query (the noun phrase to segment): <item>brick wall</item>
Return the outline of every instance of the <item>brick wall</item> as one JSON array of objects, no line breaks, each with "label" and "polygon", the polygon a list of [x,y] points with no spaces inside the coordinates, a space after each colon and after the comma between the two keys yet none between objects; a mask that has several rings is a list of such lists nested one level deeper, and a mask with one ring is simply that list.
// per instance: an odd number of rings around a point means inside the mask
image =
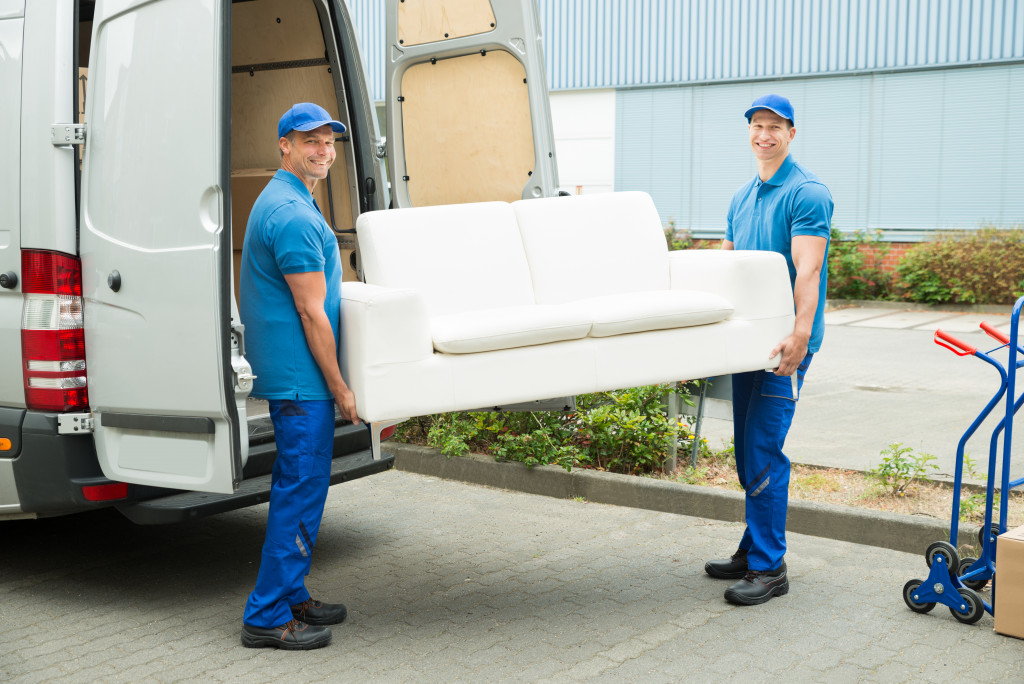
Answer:
[{"label": "brick wall", "polygon": [[[865,266],[870,267],[878,266],[879,253],[887,248],[887,253],[882,257],[880,266],[884,273],[894,273],[897,265],[910,249],[920,243],[898,242],[884,243],[882,249],[872,245],[866,245],[861,248],[866,257]],[[720,247],[722,240],[698,239],[693,242],[693,249],[716,249]]]}]

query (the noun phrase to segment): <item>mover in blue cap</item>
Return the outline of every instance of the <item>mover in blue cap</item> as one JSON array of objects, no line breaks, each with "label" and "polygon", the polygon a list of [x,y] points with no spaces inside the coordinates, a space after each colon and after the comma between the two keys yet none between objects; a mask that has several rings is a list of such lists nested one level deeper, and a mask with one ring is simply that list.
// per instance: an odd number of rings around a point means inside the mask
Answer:
[{"label": "mover in blue cap", "polygon": [[335,135],[346,128],[321,107],[311,103],[294,104],[280,119],[278,129],[281,166],[253,205],[244,237],[240,285],[240,316],[246,328],[246,355],[256,375],[252,396],[268,400],[278,452],[273,471],[267,529],[256,585],[246,604],[241,638],[244,646],[304,650],[326,646],[332,638],[329,626],[345,620],[346,606],[313,600],[303,582],[308,574],[327,495],[333,451],[335,402],[346,419],[358,423],[354,397],[341,375],[338,363],[342,269],[337,239],[310,194],[318,181],[325,179],[335,158]]},{"label": "mover in blue cap", "polygon": [[732,375],[735,458],[739,480],[746,493],[746,529],[732,558],[706,562],[705,571],[715,578],[740,580],[725,589],[725,600],[739,605],[757,605],[790,591],[784,554],[790,463],[782,450],[795,410],[803,379],[814,353],[820,348],[824,330],[823,312],[826,293],[828,244],[834,203],[826,185],[789,155],[789,146],[796,134],[793,106],[786,97],[772,94],[757,98],[744,114],[748,121],[749,140],[759,173],[734,194],[729,209],[723,249],[765,250],[779,252],[786,258],[793,288],[796,318],[793,331],[766,354],[766,360],[781,357],[775,372],[758,371]]}]

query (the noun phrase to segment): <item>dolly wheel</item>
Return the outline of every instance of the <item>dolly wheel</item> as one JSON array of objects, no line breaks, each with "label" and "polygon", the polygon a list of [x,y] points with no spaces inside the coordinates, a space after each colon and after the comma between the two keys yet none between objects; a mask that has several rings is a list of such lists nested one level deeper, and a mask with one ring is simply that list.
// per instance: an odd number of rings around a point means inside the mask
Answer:
[{"label": "dolly wheel", "polygon": [[[995,544],[1000,533],[999,530],[999,523],[993,522],[990,527],[990,539],[993,546],[993,555],[994,557]],[[984,549],[986,538],[984,527],[979,527],[978,536],[979,545]]]},{"label": "dolly wheel", "polygon": [[920,602],[914,599],[914,595],[922,585],[923,581],[919,579],[912,579],[905,584],[903,590],[903,597],[906,604],[912,611],[923,614],[931,611],[937,605],[933,602]]},{"label": "dolly wheel", "polygon": [[941,555],[947,564],[949,573],[951,577],[956,576],[960,566],[959,558],[956,548],[947,542],[940,541],[932,543],[926,550],[925,555],[927,566],[931,567],[935,558]]},{"label": "dolly wheel", "polygon": [[[982,589],[988,584],[988,579],[980,579],[960,580],[962,584],[971,589],[977,591]],[[965,557],[960,562],[960,570],[966,574],[970,568],[979,559],[972,557]]]},{"label": "dolly wheel", "polygon": [[984,614],[984,606],[982,600],[972,589],[962,588],[958,590],[966,608],[967,613],[961,613],[950,606],[950,613],[960,622],[966,624],[973,624],[979,621]]}]

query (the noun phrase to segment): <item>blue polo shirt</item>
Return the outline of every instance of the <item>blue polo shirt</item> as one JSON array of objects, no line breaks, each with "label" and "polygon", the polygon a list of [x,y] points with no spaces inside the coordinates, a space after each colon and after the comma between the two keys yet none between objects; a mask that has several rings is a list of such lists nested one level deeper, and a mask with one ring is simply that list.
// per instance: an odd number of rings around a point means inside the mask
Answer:
[{"label": "blue polo shirt", "polygon": [[256,376],[252,396],[257,398],[303,400],[331,399],[332,395],[308,345],[292,294],[283,275],[306,272],[324,272],[327,288],[324,308],[333,329],[336,345],[339,338],[342,270],[337,238],[324,219],[309,191],[298,177],[286,170],[278,170],[253,205],[244,237],[240,283],[240,315],[245,328],[245,355]]},{"label": "blue polo shirt", "polygon": [[[796,271],[790,250],[793,236],[812,235],[829,239],[834,202],[828,189],[816,176],[800,165],[789,155],[778,170],[769,180],[762,182],[757,175],[734,194],[730,205],[725,239],[733,242],[735,249],[771,251],[782,254],[787,261],[792,286],[795,281]],[[813,353],[819,351],[824,332],[824,311],[827,283],[827,246],[826,257],[820,276],[818,304],[808,345],[808,352]]]}]

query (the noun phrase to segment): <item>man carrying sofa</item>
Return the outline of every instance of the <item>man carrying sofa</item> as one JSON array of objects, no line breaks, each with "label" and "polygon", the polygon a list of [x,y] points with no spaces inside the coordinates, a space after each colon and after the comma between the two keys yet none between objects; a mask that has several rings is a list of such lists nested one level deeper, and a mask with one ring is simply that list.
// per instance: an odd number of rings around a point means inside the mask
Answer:
[{"label": "man carrying sofa", "polygon": [[240,315],[247,329],[247,355],[257,376],[252,396],[268,400],[277,445],[266,534],[256,586],[248,598],[243,617],[242,642],[246,647],[269,647],[303,651],[328,645],[332,637],[329,626],[343,622],[347,614],[346,606],[313,600],[305,586],[329,488],[335,420],[335,402],[346,419],[359,423],[354,396],[342,377],[337,359],[342,271],[337,240],[310,194],[318,181],[325,179],[335,157],[335,134],[345,132],[344,125],[315,103],[298,103],[282,115],[277,130],[282,165],[255,202],[246,228],[240,283]]},{"label": "man carrying sofa", "polygon": [[737,551],[728,559],[707,561],[705,571],[714,578],[739,580],[725,591],[725,600],[739,605],[757,605],[788,592],[785,531],[790,465],[782,450],[793,417],[803,378],[814,354],[820,347],[824,330],[823,314],[827,279],[827,254],[833,205],[831,193],[820,180],[790,157],[788,148],[796,133],[792,103],[781,95],[767,95],[756,99],[746,113],[750,140],[759,173],[735,193],[730,203],[724,249],[777,251],[786,258],[794,293],[795,321],[793,332],[770,350],[769,359],[781,355],[779,366],[774,372],[759,371],[732,375],[735,454],[738,478],[746,493],[746,527]]}]

